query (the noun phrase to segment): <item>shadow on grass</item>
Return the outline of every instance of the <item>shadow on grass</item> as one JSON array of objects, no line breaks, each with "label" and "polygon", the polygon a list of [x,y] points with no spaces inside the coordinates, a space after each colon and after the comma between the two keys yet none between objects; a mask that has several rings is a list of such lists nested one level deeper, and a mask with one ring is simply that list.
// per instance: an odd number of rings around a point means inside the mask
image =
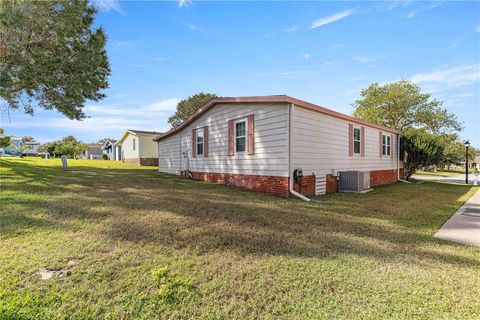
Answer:
[{"label": "shadow on grass", "polygon": [[[12,170],[4,175],[13,180],[1,187],[13,195],[5,196],[7,213],[6,227],[15,237],[15,231],[30,226],[72,229],[80,228],[78,221],[93,225],[99,234],[117,241],[153,243],[175,249],[186,249],[195,254],[224,251],[242,255],[283,255],[317,257],[345,255],[367,256],[382,260],[422,261],[472,265],[480,265],[479,261],[462,254],[441,253],[438,248],[449,247],[430,236],[459,205],[459,199],[471,189],[465,186],[448,186],[429,183],[413,186],[400,184],[379,188],[365,195],[343,194],[328,195],[324,198],[330,205],[307,203],[292,199],[283,199],[218,185],[187,180],[177,177],[155,173],[149,170],[83,167],[79,166],[66,171],[47,167],[35,167],[26,164],[16,165],[1,160],[0,164]],[[16,199],[27,192],[43,196],[38,199],[23,202]],[[44,219],[29,220],[29,213],[40,209]]]}]

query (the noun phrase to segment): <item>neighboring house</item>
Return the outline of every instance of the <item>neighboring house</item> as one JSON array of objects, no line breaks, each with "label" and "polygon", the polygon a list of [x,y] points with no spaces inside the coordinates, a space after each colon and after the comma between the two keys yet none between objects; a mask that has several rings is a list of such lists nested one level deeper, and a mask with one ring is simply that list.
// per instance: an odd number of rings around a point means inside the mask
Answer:
[{"label": "neighboring house", "polygon": [[103,145],[101,148],[104,155],[105,154],[106,154],[109,160],[115,160],[116,158],[116,156],[115,149],[116,151],[115,144],[118,141],[114,139],[108,139]]},{"label": "neighboring house", "polygon": [[40,143],[38,142],[32,141],[30,142],[25,142],[24,145],[26,145],[28,147],[23,153],[24,155],[31,156],[37,156],[39,155],[39,151],[38,150],[40,146]]},{"label": "neighboring house", "polygon": [[474,159],[474,160],[470,162],[470,167],[472,168],[476,168],[480,170],[480,155],[477,155]]},{"label": "neighboring house", "polygon": [[378,125],[287,96],[265,96],[259,97],[219,98],[211,100],[179,126],[155,138],[158,143],[159,172],[181,175],[188,175],[194,178],[237,186],[276,195],[287,196],[294,190],[299,189],[293,178],[294,170],[301,168],[303,172],[301,193],[307,195],[338,191],[338,172],[350,170],[370,172],[370,185],[377,185],[395,183],[400,176],[402,164],[398,160],[399,131]]},{"label": "neighboring house", "polygon": [[23,155],[30,156],[36,156],[39,154],[38,150],[40,146],[40,143],[35,141],[28,142],[24,142],[22,137],[20,137],[12,136],[10,142],[10,146],[3,149],[2,154],[4,155],[15,156],[19,156],[20,154],[19,148],[25,145],[28,147],[23,151]]},{"label": "neighboring house", "polygon": [[134,130],[126,130],[123,136],[115,144],[116,149],[115,152],[117,161],[122,161],[128,163],[146,166],[154,166],[158,165],[158,150],[157,143],[152,140],[161,133],[158,132]]},{"label": "neighboring house", "polygon": [[103,152],[101,148],[102,148],[102,145],[100,144],[87,144],[87,148],[88,147],[80,156],[80,158],[85,159],[95,160],[99,160],[102,159]]}]

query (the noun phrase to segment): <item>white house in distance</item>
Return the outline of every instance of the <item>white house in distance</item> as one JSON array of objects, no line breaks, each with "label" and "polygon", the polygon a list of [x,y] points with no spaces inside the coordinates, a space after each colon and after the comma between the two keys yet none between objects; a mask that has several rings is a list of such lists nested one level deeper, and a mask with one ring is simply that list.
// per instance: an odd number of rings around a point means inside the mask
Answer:
[{"label": "white house in distance", "polygon": [[80,155],[80,158],[84,159],[97,160],[101,160],[103,152],[101,148],[103,146],[100,144],[85,144],[87,145],[87,149]]},{"label": "white house in distance", "polygon": [[131,130],[127,130],[124,134],[115,144],[115,160],[143,166],[158,166],[158,150],[157,143],[152,140],[154,138],[162,133],[151,131]]},{"label": "white house in distance", "polygon": [[106,154],[109,160],[114,160],[116,159],[116,155],[115,151],[116,151],[115,143],[118,141],[114,139],[107,139],[102,146],[101,149],[104,155],[105,154]]},{"label": "white house in distance", "polygon": [[401,177],[402,165],[398,158],[398,143],[400,132],[350,116],[307,102],[283,95],[275,96],[237,97],[212,99],[179,126],[155,138],[158,143],[159,172],[181,175],[187,175],[197,179],[232,185],[275,195],[286,196],[299,191],[300,183],[294,181],[294,171],[302,168],[301,193],[305,195],[319,194],[338,191],[338,173],[342,171],[361,171],[369,173],[370,185],[390,184],[395,182]]}]

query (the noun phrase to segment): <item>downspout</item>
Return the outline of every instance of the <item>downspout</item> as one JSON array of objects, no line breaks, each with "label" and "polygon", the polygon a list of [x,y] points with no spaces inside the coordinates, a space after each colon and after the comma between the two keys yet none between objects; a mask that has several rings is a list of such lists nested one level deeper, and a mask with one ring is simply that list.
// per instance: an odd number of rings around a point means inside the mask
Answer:
[{"label": "downspout", "polygon": [[401,134],[397,134],[397,179],[398,181],[406,183],[411,184],[411,182],[401,179],[400,178],[400,146]]},{"label": "downspout", "polygon": [[289,192],[295,196],[303,200],[308,202],[312,200],[295,191],[293,187],[293,172],[291,164],[292,154],[292,144],[293,140],[292,127],[292,118],[294,114],[294,107],[296,107],[292,104],[289,104],[288,107],[289,111],[287,119],[288,139],[289,139],[288,148],[288,160],[289,182]]}]

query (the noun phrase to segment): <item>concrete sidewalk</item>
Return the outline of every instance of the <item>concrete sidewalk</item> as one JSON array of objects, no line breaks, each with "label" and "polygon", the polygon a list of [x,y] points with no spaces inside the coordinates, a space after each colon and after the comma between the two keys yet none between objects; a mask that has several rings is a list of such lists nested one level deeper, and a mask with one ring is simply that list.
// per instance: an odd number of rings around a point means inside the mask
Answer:
[{"label": "concrete sidewalk", "polygon": [[480,247],[480,189],[448,220],[434,236],[439,239],[451,241],[464,244],[476,246]]}]

